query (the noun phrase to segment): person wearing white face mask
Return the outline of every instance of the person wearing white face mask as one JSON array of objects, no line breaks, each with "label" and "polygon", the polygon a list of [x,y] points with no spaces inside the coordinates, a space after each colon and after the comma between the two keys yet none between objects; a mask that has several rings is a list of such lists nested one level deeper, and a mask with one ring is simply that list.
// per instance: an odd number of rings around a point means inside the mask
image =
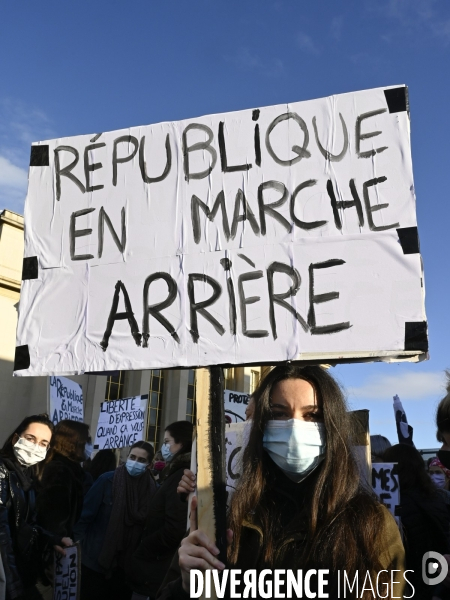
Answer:
[{"label": "person wearing white face mask", "polygon": [[[396,523],[385,508],[363,487],[351,448],[353,425],[340,388],[328,372],[320,367],[287,365],[274,368],[263,380],[253,394],[255,404],[250,434],[243,458],[243,470],[228,512],[228,537],[227,568],[241,570],[240,582],[235,589],[236,594],[243,594],[245,571],[270,569],[273,573],[275,569],[292,570],[329,569],[327,592],[331,598],[339,597],[337,586],[338,576],[344,569],[352,582],[357,572],[364,577],[368,570],[373,577],[380,573],[379,581],[387,584],[394,570],[396,584],[392,585],[392,597],[402,597],[404,550]],[[191,569],[225,569],[225,563],[218,558],[219,549],[196,525],[196,497],[192,501],[190,534],[182,541],[179,551],[180,578],[167,582],[158,593],[157,600],[181,600],[189,598]],[[317,580],[311,579],[311,593],[319,595]],[[365,592],[357,598],[373,598],[372,593]],[[279,593],[287,593],[282,582]]]},{"label": "person wearing white face mask", "polygon": [[6,578],[6,598],[41,598],[36,586],[42,567],[42,554],[54,546],[67,546],[72,544],[72,540],[54,535],[38,525],[36,519],[36,502],[34,485],[40,464],[46,457],[53,433],[53,425],[46,415],[35,415],[25,418],[22,422],[6,440],[0,452],[0,551]]},{"label": "person wearing white face mask", "polygon": [[131,597],[132,591],[128,584],[129,574],[133,560],[133,552],[137,547],[148,516],[151,501],[156,491],[157,487],[149,467],[154,455],[154,450],[150,442],[138,441],[131,447],[126,463],[120,466],[113,471],[100,475],[86,495],[81,516],[75,527],[75,539],[81,541],[82,553],[81,600],[126,600]]}]

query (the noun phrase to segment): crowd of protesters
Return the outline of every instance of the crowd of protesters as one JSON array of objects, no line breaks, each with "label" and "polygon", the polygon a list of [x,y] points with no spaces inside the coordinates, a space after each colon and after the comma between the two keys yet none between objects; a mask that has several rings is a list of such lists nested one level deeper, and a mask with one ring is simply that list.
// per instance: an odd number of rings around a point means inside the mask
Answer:
[{"label": "crowd of protesters", "polygon": [[[450,392],[441,400],[436,414],[437,437],[442,447],[427,464],[410,439],[392,445],[383,435],[371,436],[372,462],[396,463],[400,490],[400,526],[363,482],[353,453],[354,425],[340,387],[327,370],[316,366],[285,366],[274,367],[252,395],[246,414],[248,421],[240,481],[229,503],[226,562],[213,541],[197,525],[195,495],[189,513],[186,492],[195,492],[196,476],[190,471],[193,425],[186,420],[167,425],[160,449],[143,440],[133,444],[123,465],[114,450],[101,450],[93,455],[89,427],[83,423],[65,420],[54,426],[45,414],[26,417],[3,444],[0,455],[0,600],[52,599],[54,553],[62,555],[77,541],[81,554],[81,600],[188,600],[192,569],[232,569],[261,571],[265,569],[329,569],[329,598],[337,598],[339,573],[379,574],[390,591],[384,597],[450,600],[450,575],[438,586],[427,585],[421,573],[424,554],[437,552],[450,562]],[[375,598],[370,588],[347,592],[347,597]],[[396,572],[394,585],[390,572]],[[237,585],[235,593],[244,591]]]}]

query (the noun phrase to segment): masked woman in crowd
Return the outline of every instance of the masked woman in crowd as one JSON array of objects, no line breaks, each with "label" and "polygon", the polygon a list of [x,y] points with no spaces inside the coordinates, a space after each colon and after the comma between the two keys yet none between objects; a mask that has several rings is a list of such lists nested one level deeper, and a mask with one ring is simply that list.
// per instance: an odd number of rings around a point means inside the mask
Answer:
[{"label": "masked woman in crowd", "polygon": [[81,540],[82,554],[81,600],[126,600],[131,597],[132,591],[127,582],[133,553],[137,548],[149,511],[152,498],[156,490],[156,484],[150,470],[150,465],[154,455],[154,448],[148,442],[138,441],[131,448],[126,463],[113,471],[101,475],[92,486],[85,498],[82,514],[75,528],[75,539]]},{"label": "masked woman in crowd", "polygon": [[45,528],[62,536],[73,536],[73,529],[81,514],[83,503],[86,475],[81,465],[85,458],[85,446],[89,437],[89,428],[87,424],[71,420],[62,420],[55,427],[50,449],[43,467],[40,483],[40,487],[37,501],[38,521]]},{"label": "masked woman in crowd", "polygon": [[5,442],[0,452],[0,553],[6,580],[6,600],[23,599],[37,599],[41,597],[35,586],[38,579],[41,558],[48,548],[71,545],[71,539],[53,535],[36,524],[35,482],[39,466],[46,457],[52,439],[53,425],[46,415],[34,415],[24,419]]},{"label": "masked woman in crowd", "polygon": [[161,485],[152,500],[146,525],[142,535],[141,542],[134,554],[132,566],[134,595],[132,600],[154,599],[170,565],[172,559],[187,529],[187,512],[188,506],[186,502],[182,502],[177,494],[177,487],[184,470],[190,467],[193,427],[192,423],[185,421],[178,421],[166,427],[161,453],[167,465],[162,472],[160,478]]},{"label": "masked woman in crowd", "polygon": [[435,597],[440,597],[442,589],[438,589],[425,583],[422,577],[422,561],[425,553],[431,551],[447,555],[450,551],[450,515],[448,511],[446,501],[427,473],[423,458],[417,449],[407,444],[397,444],[386,450],[383,456],[384,462],[397,463],[398,477],[400,488],[401,514],[401,522],[406,555],[406,568],[412,570],[408,578],[415,590],[414,596],[408,586],[404,593],[406,597],[415,597],[425,600],[431,600]]},{"label": "masked woman in crowd", "polygon": [[[345,591],[348,598],[374,598],[369,583],[363,584],[368,571],[373,587],[377,584],[380,596],[387,598],[402,597],[404,551],[397,526],[392,516],[362,485],[351,447],[353,427],[341,390],[326,370],[319,367],[302,367],[288,365],[275,368],[267,375],[253,395],[255,406],[249,439],[243,458],[243,470],[239,485],[232,498],[228,518],[228,568],[241,570],[241,582],[236,588],[237,593],[243,593],[243,577],[246,570],[289,569],[297,576],[297,570],[328,569],[326,591],[330,598],[343,597],[343,571],[352,583],[359,574],[359,584]],[[158,595],[158,600],[189,598],[191,569],[224,569],[225,565],[217,557],[220,549],[195,524],[195,511],[191,511],[191,532],[182,542],[179,551],[181,578],[164,584]],[[318,593],[317,576],[310,578],[311,593]],[[395,570],[393,581],[398,583],[390,584],[391,570]]]}]

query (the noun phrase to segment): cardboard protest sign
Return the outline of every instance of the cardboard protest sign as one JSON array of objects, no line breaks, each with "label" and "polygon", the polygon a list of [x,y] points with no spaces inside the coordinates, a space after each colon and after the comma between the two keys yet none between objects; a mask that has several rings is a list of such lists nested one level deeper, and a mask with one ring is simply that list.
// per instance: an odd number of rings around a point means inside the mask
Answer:
[{"label": "cardboard protest sign", "polygon": [[84,420],[84,410],[82,388],[79,384],[67,378],[61,377],[53,376],[49,378],[49,396],[50,418],[55,426],[60,421],[66,419],[83,422]]},{"label": "cardboard protest sign", "polygon": [[251,421],[235,423],[226,425],[225,432],[226,464],[227,480],[226,479],[227,503],[229,505],[231,497],[237,486],[242,473],[242,465],[243,453],[248,440],[248,436],[250,432]]},{"label": "cardboard protest sign", "polygon": [[80,594],[81,557],[81,551],[78,543],[73,546],[65,549],[67,555],[62,557],[59,553],[55,552],[54,557],[53,600],[79,600]]},{"label": "cardboard protest sign", "polygon": [[224,390],[224,395],[225,417],[229,423],[238,423],[246,420],[245,410],[247,408],[250,395],[242,392],[228,390]]},{"label": "cardboard protest sign", "polygon": [[398,508],[400,505],[400,490],[396,463],[372,463],[372,487],[374,492],[378,497],[379,501],[386,506],[396,520],[399,525],[400,521],[398,514]]},{"label": "cardboard protest sign", "polygon": [[109,401],[101,403],[99,416],[94,445],[94,450],[123,448],[132,445],[136,442],[144,439],[144,430],[145,416],[148,400],[148,394],[114,401]]},{"label": "cardboard protest sign", "polygon": [[19,376],[228,364],[270,363],[296,359],[326,360],[424,358],[428,350],[422,268],[416,219],[410,143],[407,88],[403,86],[361,91],[308,101],[42,142],[32,145],[25,219],[25,253],[14,373]]}]

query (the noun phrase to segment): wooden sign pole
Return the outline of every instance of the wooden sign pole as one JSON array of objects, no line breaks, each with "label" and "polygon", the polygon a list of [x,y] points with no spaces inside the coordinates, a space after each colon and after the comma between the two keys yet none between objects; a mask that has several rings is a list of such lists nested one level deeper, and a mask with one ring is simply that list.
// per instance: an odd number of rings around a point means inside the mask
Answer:
[{"label": "wooden sign pole", "polygon": [[[197,401],[197,456],[198,468],[197,473],[198,525],[216,544],[220,551],[217,558],[225,564],[227,547],[226,536],[226,485],[225,442],[224,392],[223,381],[223,371],[221,367],[214,366],[206,369],[197,369],[196,395]],[[210,591],[214,593],[214,585]]]}]

